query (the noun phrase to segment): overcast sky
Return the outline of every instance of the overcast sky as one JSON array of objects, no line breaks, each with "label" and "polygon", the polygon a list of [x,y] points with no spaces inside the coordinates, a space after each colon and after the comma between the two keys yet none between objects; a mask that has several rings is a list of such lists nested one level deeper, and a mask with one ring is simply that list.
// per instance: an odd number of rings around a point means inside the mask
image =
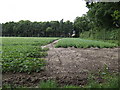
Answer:
[{"label": "overcast sky", "polygon": [[0,17],[0,23],[4,23],[10,21],[16,21],[14,22],[21,20],[39,21],[44,21],[59,20],[64,19],[65,22],[67,20],[74,21],[74,19],[78,16],[82,16],[82,14],[84,14],[89,10],[86,8],[86,4],[84,0],[1,0],[0,3],[0,12],[1,10]]}]

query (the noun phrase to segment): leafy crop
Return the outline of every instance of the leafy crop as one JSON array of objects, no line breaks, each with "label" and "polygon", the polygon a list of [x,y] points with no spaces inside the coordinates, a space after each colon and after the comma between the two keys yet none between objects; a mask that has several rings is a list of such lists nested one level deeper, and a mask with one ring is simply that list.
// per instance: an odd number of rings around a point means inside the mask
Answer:
[{"label": "leafy crop", "polygon": [[77,38],[65,38],[61,40],[56,44],[55,48],[56,47],[64,47],[65,48],[69,47],[82,48],[88,48],[92,47],[105,48],[110,48],[118,46],[117,45],[117,44],[105,42],[92,40],[83,39]]},{"label": "leafy crop", "polygon": [[57,38],[39,38],[23,37],[3,37],[2,40],[3,41],[2,44],[2,64],[3,64],[2,66],[3,72],[10,72],[8,71],[17,72],[27,72],[29,73],[33,71],[38,72],[42,69],[41,68],[45,65],[45,60],[42,58],[45,57],[47,54],[46,49],[43,49],[39,46],[47,44],[51,42]]}]

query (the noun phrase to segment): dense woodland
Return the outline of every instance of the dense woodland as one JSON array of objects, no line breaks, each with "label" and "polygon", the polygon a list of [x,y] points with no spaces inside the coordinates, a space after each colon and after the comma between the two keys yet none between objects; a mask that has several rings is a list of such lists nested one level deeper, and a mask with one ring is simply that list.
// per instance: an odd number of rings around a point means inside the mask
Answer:
[{"label": "dense woodland", "polygon": [[86,3],[88,8],[89,8],[89,11],[88,11],[86,16],[82,17],[79,17],[78,21],[81,21],[79,20],[83,18],[87,19],[87,22],[84,22],[88,24],[86,26],[86,30],[89,30],[87,31],[81,31],[82,33],[81,32],[80,37],[91,38],[95,39],[110,40],[118,40],[118,35],[119,37],[118,33],[120,30],[120,2],[107,2],[102,3],[98,2],[100,3]]},{"label": "dense woodland", "polygon": [[32,22],[28,20],[22,20],[18,22],[8,22],[4,24],[3,25],[3,36],[16,36],[35,37],[33,36],[37,37],[35,36],[42,37],[59,37],[61,36],[68,37],[69,34],[67,33],[72,33],[73,27],[73,23],[69,21],[63,22],[63,20],[59,21],[61,22],[57,21],[39,22]]},{"label": "dense woodland", "polygon": [[10,22],[2,23],[2,29],[3,27],[2,36],[7,36],[32,37],[71,37],[75,29],[75,37],[88,38],[98,39],[109,40],[117,40],[118,38],[118,31],[120,31],[120,2],[107,2],[105,3],[101,2],[93,3],[95,2],[90,3],[88,2],[87,1],[86,6],[89,10],[86,15],[84,15],[81,17],[76,17],[74,21],[75,22],[65,21],[63,19],[60,21],[56,21],[38,22],[32,22],[28,20],[22,20],[18,22]]}]

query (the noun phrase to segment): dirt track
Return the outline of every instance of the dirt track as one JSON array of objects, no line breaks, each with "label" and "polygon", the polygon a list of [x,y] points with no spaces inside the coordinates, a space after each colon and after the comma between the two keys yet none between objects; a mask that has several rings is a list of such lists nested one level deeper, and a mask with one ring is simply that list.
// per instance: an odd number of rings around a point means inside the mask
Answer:
[{"label": "dirt track", "polygon": [[83,85],[87,83],[87,78],[89,73],[98,71],[99,70],[103,69],[106,64],[108,66],[108,70],[114,72],[118,71],[118,48],[112,48],[114,49],[106,48],[101,49],[97,48],[86,48],[88,49],[76,48],[72,47],[66,48],[54,48],[55,43],[59,42],[58,41],[58,40],[52,43],[42,47],[42,48],[47,47],[49,48],[48,55],[46,58],[47,62],[47,64],[45,68],[45,70],[40,73],[33,73],[29,75],[25,73],[20,74],[20,73],[13,74],[11,73],[3,74],[3,83],[10,83],[20,85],[35,86],[37,85],[39,81],[44,80],[52,79],[55,80],[61,85],[63,84]]}]

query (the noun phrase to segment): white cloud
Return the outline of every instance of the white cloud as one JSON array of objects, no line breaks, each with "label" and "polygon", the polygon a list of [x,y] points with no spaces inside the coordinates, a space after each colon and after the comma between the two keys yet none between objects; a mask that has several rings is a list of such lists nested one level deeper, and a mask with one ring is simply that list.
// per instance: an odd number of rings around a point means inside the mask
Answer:
[{"label": "white cloud", "polygon": [[0,17],[0,23],[3,23],[9,21],[16,21],[23,20],[40,21],[46,21],[57,20],[61,20],[61,19],[73,21],[77,16],[82,16],[82,14],[84,14],[89,10],[85,7],[86,5],[84,0],[1,0],[0,5],[0,12],[1,10]]}]

